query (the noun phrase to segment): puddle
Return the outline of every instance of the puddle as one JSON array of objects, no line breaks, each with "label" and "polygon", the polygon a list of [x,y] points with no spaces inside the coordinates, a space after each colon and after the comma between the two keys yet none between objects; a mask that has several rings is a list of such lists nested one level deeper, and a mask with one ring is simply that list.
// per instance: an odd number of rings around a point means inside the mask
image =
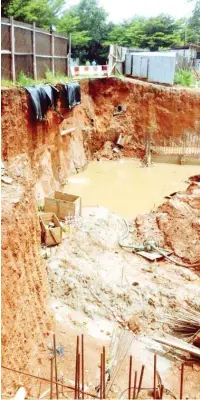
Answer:
[{"label": "puddle", "polygon": [[66,192],[81,196],[83,206],[95,206],[100,205],[107,208],[111,211],[123,217],[134,217],[138,214],[147,213],[155,208],[163,202],[165,196],[175,192],[184,190],[188,185],[185,181],[192,175],[199,174],[199,166],[166,164],[155,164],[147,168],[140,168],[138,160],[129,160],[125,159],[118,162],[114,161],[101,161],[103,162],[94,161],[89,164],[87,169],[77,175],[69,178],[69,182],[64,189]]}]

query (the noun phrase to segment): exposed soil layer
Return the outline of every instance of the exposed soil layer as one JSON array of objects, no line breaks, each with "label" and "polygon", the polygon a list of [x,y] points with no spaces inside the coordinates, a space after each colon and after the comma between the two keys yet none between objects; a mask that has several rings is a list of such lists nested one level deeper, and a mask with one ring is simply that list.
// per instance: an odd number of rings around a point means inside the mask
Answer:
[{"label": "exposed soil layer", "polygon": [[[30,160],[35,181],[36,194],[38,198],[58,188],[65,183],[69,174],[84,168],[95,152],[100,150],[107,141],[112,143],[103,152],[103,156],[109,158],[118,157],[113,155],[112,147],[121,133],[131,136],[131,142],[120,152],[123,156],[128,157],[132,156],[142,157],[144,153],[146,132],[151,132],[153,142],[158,144],[165,139],[182,137],[189,132],[196,134],[200,133],[200,91],[169,88],[128,79],[106,78],[80,81],[83,103],[71,110],[64,110],[59,102],[59,111],[63,113],[64,119],[54,111],[47,112],[47,122],[33,122],[28,94],[22,89],[13,88],[2,90],[2,158],[10,163],[21,163],[26,155]],[[128,109],[120,115],[113,115],[114,109],[118,104],[125,105]],[[62,136],[59,131],[68,129],[75,126],[75,132]]]},{"label": "exposed soil layer", "polygon": [[[44,338],[47,333],[53,326],[53,320],[47,305],[48,292],[46,271],[44,262],[39,252],[40,244],[40,229],[37,212],[37,208],[34,196],[34,191],[33,182],[30,178],[30,166],[27,161],[16,170],[2,170],[3,178],[10,178],[12,182],[2,184],[2,365],[17,369],[25,370],[31,373],[36,373],[39,359],[39,354],[43,347]],[[2,389],[9,392],[9,388],[18,387],[16,382],[19,381],[14,374],[9,374],[9,379],[7,379],[8,374],[4,370],[2,374],[3,380],[3,384]],[[33,387],[33,382],[24,377],[20,377],[21,384],[25,383],[27,388]]]}]

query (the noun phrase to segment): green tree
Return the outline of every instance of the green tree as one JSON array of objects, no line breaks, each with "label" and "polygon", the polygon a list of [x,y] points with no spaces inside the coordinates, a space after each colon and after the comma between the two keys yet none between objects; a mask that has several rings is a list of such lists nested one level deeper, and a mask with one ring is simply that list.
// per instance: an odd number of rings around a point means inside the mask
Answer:
[{"label": "green tree", "polygon": [[65,0],[12,0],[9,4],[7,8],[6,12],[8,16],[12,16],[17,20],[26,22],[30,23],[34,21],[39,26],[44,28],[48,28],[51,24],[55,24],[57,22],[60,12],[61,12],[65,2]]},{"label": "green tree", "polygon": [[190,37],[190,41],[196,43],[196,44],[200,44],[200,0],[197,0],[191,17],[189,20],[188,26]]},{"label": "green tree", "polygon": [[90,40],[88,44],[78,48],[73,48],[73,54],[80,57],[81,61],[84,62],[88,59],[91,61],[95,58],[98,63],[103,63],[106,61],[108,53],[108,48],[103,47],[103,42],[108,38],[108,34],[113,27],[113,24],[107,22],[107,13],[103,8],[99,6],[98,0],[81,0],[78,5],[71,8],[71,12],[73,16],[79,18],[79,23],[76,30],[83,31],[87,31],[90,38]]},{"label": "green tree", "polygon": [[162,14],[158,16],[150,18],[135,17],[127,24],[122,24],[114,27],[114,29],[110,33],[106,42],[106,44],[110,43],[114,43],[130,47],[135,47],[148,48],[152,51],[156,51],[161,48],[168,48],[175,44],[181,44],[180,31],[180,25],[179,21],[175,21],[172,17]]},{"label": "green tree", "polygon": [[56,27],[58,32],[63,33],[67,35],[72,34],[72,41],[73,47],[81,46],[85,46],[89,42],[91,38],[88,35],[88,31],[80,30],[80,18],[72,15],[71,11],[67,10],[58,21]]}]

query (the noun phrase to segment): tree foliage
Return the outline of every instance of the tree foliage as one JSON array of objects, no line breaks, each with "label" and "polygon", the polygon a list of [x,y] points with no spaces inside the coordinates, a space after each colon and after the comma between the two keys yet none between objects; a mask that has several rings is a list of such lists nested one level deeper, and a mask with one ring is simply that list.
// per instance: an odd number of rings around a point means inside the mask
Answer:
[{"label": "tree foliage", "polygon": [[98,0],[80,0],[77,5],[66,8],[64,0],[2,0],[1,4],[2,16],[13,16],[15,19],[30,23],[35,21],[38,27],[48,28],[52,24],[56,25],[58,32],[66,34],[72,33],[72,42],[73,56],[79,57],[82,63],[88,60],[96,59],[97,62],[104,63],[107,58],[109,44],[116,44],[129,47],[149,48],[152,51],[169,48],[173,45],[178,45],[191,42],[200,44],[200,0],[194,0],[194,9],[192,15],[189,19],[184,19],[176,20],[172,17],[164,14],[149,18],[137,16],[131,19],[118,24],[114,24],[107,21],[107,14],[103,7],[99,6]]},{"label": "tree foliage", "polygon": [[16,19],[20,21],[28,22],[29,23],[36,22],[37,26],[45,28],[49,27],[52,24],[56,24],[63,7],[65,3],[65,0],[13,0],[9,2],[9,3],[6,9],[7,16],[12,16]]},{"label": "tree foliage", "polygon": [[197,0],[191,17],[189,20],[188,29],[189,27],[189,33],[193,42],[197,44],[200,44],[200,0]]},{"label": "tree foliage", "polygon": [[171,17],[167,15],[162,14],[158,16],[150,18],[135,17],[128,23],[115,26],[111,33],[109,34],[108,39],[106,43],[110,42],[121,45],[131,47],[149,48],[150,50],[155,51],[162,48],[168,48],[174,44],[180,44],[181,40],[180,35],[180,22],[175,20]]}]

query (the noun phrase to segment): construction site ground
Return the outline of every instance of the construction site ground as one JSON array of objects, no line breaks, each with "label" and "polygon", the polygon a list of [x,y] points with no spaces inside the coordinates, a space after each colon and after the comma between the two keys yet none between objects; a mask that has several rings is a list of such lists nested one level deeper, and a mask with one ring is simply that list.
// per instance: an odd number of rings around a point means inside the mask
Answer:
[{"label": "construction site ground", "polygon": [[[74,359],[71,355],[76,344],[75,337],[77,333],[84,333],[86,340],[86,361],[87,367],[86,384],[95,395],[94,387],[98,384],[99,376],[98,362],[102,345],[106,344],[108,354],[113,331],[117,324],[123,329],[132,330],[134,339],[110,394],[111,398],[119,398],[120,393],[128,386],[128,355],[133,354],[133,368],[140,372],[142,364],[146,364],[143,386],[149,388],[153,385],[153,353],[156,349],[161,355],[158,359],[158,369],[165,387],[178,397],[180,382],[180,359],[172,352],[163,351],[153,340],[154,335],[162,336],[170,332],[168,325],[165,321],[166,315],[175,315],[180,308],[189,306],[199,311],[200,285],[199,271],[194,271],[166,261],[150,262],[126,249],[119,247],[118,240],[126,229],[123,218],[110,212],[105,207],[84,207],[82,217],[77,221],[75,226],[66,224],[66,231],[62,244],[54,248],[42,250],[47,262],[50,297],[50,306],[56,318],[57,328],[57,338],[65,349],[65,357],[59,361],[59,370],[74,382]],[[169,200],[158,210],[129,221],[130,234],[126,243],[140,243],[150,235],[159,239],[163,247],[173,248],[176,256],[183,250],[175,246],[177,242],[177,233],[174,229],[174,223],[178,218],[182,220],[185,212],[185,223],[188,227],[198,221],[200,208],[199,199],[200,188],[198,183],[190,185],[187,193],[180,193]],[[186,366],[184,392],[186,397],[194,399],[200,397],[200,386],[199,381],[200,365]],[[157,222],[164,216],[168,224],[168,235],[170,230],[171,243],[167,240]],[[194,253],[189,255],[190,259],[198,261],[198,250],[195,246],[199,233],[199,226],[190,239],[194,244]],[[180,242],[185,246],[185,234],[182,226]],[[170,206],[173,211],[173,217],[170,213]]]}]

